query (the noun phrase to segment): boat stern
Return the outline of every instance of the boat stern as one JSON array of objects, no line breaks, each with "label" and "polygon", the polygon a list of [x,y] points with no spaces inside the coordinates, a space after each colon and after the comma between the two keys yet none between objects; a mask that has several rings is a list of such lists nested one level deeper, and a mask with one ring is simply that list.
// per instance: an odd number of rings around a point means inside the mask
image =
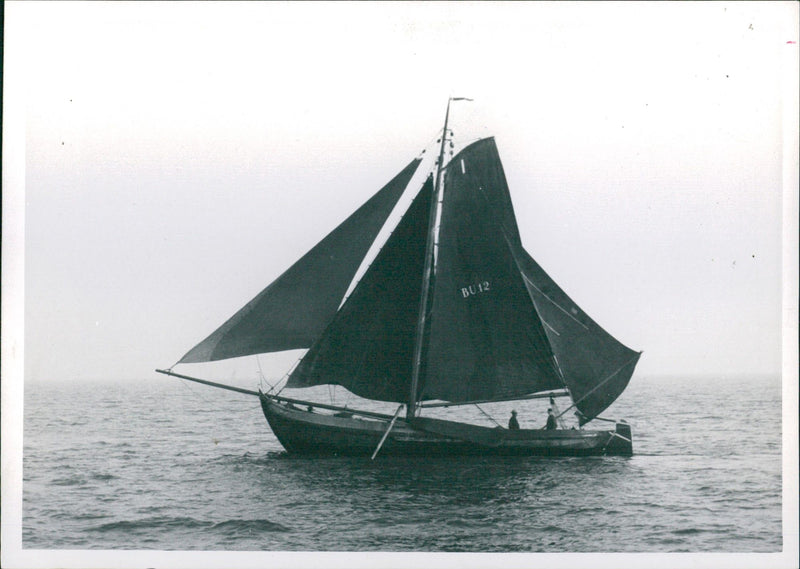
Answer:
[{"label": "boat stern", "polygon": [[616,423],[616,427],[614,431],[609,431],[610,437],[605,449],[606,454],[615,455],[629,456],[633,454],[632,443],[632,433],[630,425],[627,422],[621,421]]}]

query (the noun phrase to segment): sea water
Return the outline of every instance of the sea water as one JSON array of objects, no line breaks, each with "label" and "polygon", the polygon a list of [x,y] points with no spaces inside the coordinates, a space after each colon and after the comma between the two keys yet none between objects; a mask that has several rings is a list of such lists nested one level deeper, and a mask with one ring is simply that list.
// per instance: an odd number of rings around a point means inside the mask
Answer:
[{"label": "sea water", "polygon": [[[633,457],[555,458],[522,457],[492,458],[307,458],[287,456],[269,429],[256,398],[159,376],[132,383],[57,381],[25,384],[22,543],[24,549],[474,552],[778,552],[782,549],[781,386],[778,377],[634,378],[625,394],[603,415],[627,419],[633,428]],[[541,426],[546,418],[539,402],[515,403],[524,429]],[[498,422],[506,422],[511,406],[487,408]]]}]

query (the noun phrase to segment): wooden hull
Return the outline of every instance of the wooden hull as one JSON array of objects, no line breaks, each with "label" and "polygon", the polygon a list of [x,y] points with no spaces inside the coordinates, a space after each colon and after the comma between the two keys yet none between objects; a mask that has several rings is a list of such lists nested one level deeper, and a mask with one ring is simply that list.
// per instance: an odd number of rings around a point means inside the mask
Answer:
[{"label": "wooden hull", "polygon": [[[524,455],[559,456],[632,455],[631,428],[625,423],[617,423],[615,430],[600,431],[590,430],[521,430],[511,431],[501,428],[492,428],[427,418],[418,418],[409,422],[403,419],[397,420],[380,450],[381,455]],[[261,394],[261,405],[271,429],[285,449],[291,454],[316,455],[370,456],[376,449],[389,424],[389,420],[341,416],[305,411],[278,402]]]}]

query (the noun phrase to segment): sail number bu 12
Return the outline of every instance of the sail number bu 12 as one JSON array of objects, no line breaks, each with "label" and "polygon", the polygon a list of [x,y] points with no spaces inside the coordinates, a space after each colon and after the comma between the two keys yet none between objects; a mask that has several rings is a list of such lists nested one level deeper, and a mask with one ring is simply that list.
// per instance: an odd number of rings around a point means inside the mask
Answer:
[{"label": "sail number bu 12", "polygon": [[465,287],[462,287],[460,290],[462,297],[466,299],[468,297],[487,292],[490,290],[490,281],[483,281],[483,282]]}]

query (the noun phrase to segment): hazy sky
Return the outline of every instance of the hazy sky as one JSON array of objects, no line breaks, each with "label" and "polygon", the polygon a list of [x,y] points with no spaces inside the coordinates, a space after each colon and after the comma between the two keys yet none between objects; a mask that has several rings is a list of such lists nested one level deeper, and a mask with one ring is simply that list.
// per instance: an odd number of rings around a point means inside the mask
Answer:
[{"label": "hazy sky", "polygon": [[[776,372],[781,367],[782,191],[785,139],[796,139],[796,123],[786,123],[786,94],[794,94],[798,10],[796,3],[503,4],[43,3],[6,3],[7,57],[14,61],[25,100],[25,377],[30,379],[109,378],[128,380],[152,376],[155,367],[168,367],[243,305],[392,177],[438,135],[449,95],[468,96],[475,102],[453,104],[452,126],[458,137],[496,136],[526,248],[583,309],[627,346],[645,351],[633,380],[647,375]],[[288,357],[261,357],[267,376],[280,376]]]}]

